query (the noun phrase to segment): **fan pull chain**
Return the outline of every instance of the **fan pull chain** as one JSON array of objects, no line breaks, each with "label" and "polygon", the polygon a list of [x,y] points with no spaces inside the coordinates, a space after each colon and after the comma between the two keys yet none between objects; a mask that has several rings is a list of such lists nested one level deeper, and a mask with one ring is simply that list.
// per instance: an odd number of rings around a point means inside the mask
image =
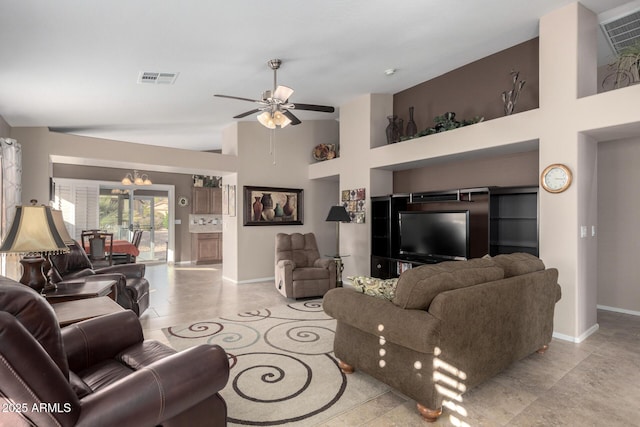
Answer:
[{"label": "fan pull chain", "polygon": [[275,130],[273,128],[270,132],[270,149],[269,153],[272,157],[273,161],[272,164],[275,165],[276,165],[275,145],[275,141],[274,138],[275,134]]}]

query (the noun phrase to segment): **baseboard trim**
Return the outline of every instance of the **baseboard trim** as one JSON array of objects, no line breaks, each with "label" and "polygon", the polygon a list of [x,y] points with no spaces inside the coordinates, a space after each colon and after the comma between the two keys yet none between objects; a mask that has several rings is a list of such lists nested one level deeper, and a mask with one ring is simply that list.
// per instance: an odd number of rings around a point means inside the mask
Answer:
[{"label": "baseboard trim", "polygon": [[223,276],[222,279],[237,284],[247,284],[263,282],[274,282],[275,280],[275,276],[269,277],[252,279],[246,280],[242,280],[240,281]]},{"label": "baseboard trim", "polygon": [[636,316],[640,316],[640,311],[636,311],[613,307],[601,305],[597,305],[597,309],[614,312],[632,315]]},{"label": "baseboard trim", "polygon": [[575,343],[580,343],[586,339],[591,335],[596,332],[599,328],[599,324],[596,323],[581,335],[577,337],[567,335],[556,332],[553,333],[552,337],[558,339]]}]

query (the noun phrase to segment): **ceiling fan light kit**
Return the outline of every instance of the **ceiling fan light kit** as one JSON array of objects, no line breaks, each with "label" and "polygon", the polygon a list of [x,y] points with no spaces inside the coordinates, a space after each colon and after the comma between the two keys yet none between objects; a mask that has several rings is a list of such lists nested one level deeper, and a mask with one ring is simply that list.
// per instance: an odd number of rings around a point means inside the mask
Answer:
[{"label": "ceiling fan light kit", "polygon": [[289,100],[294,91],[291,87],[277,85],[277,71],[283,62],[279,59],[272,59],[267,62],[268,66],[274,71],[273,86],[273,90],[268,90],[263,92],[261,99],[257,100],[247,98],[217,94],[213,96],[252,102],[258,103],[258,107],[254,109],[237,115],[233,118],[242,118],[255,113],[261,113],[256,117],[261,124],[269,129],[283,128],[289,125],[297,125],[302,122],[289,110],[303,110],[332,113],[335,111],[335,107],[309,104],[300,104],[290,103]]}]

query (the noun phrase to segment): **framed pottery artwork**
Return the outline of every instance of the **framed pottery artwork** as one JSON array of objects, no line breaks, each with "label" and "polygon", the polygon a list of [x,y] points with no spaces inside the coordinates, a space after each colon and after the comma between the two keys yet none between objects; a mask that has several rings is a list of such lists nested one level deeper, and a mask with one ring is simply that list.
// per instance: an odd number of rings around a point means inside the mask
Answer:
[{"label": "framed pottery artwork", "polygon": [[303,225],[303,190],[283,188],[244,186],[244,226],[292,225]]}]

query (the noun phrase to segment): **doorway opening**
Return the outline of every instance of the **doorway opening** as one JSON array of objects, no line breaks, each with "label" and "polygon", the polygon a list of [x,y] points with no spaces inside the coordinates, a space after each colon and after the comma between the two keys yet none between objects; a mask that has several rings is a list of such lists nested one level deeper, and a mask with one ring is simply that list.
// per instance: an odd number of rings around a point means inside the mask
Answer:
[{"label": "doorway opening", "polygon": [[130,241],[135,230],[143,230],[142,237],[138,248],[140,252],[137,260],[147,262],[167,262],[168,256],[170,215],[169,208],[169,191],[160,189],[148,189],[126,188],[116,185],[100,185],[99,196],[99,228],[112,232],[115,239],[124,239]]}]

